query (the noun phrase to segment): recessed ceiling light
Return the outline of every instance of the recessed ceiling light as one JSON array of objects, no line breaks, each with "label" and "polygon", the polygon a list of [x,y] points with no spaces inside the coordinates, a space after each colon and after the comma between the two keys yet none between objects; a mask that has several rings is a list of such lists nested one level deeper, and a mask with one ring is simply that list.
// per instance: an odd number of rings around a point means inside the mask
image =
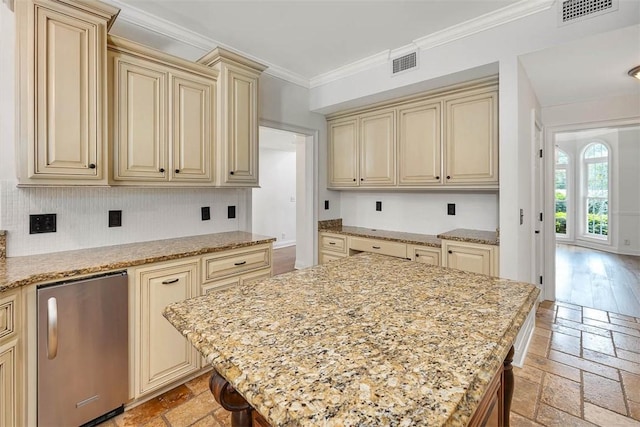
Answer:
[{"label": "recessed ceiling light", "polygon": [[640,80],[640,65],[631,69],[628,73],[630,76]]}]

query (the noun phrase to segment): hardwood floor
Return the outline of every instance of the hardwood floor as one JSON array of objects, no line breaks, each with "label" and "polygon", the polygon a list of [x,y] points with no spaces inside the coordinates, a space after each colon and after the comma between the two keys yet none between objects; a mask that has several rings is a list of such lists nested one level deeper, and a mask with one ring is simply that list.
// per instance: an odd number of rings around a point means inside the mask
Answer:
[{"label": "hardwood floor", "polygon": [[556,250],[556,300],[573,304],[636,317],[640,317],[640,257],[614,254],[570,245],[558,244]]},{"label": "hardwood floor", "polygon": [[290,246],[273,250],[273,275],[277,275],[292,271],[294,270],[295,263],[296,257],[296,245]]}]

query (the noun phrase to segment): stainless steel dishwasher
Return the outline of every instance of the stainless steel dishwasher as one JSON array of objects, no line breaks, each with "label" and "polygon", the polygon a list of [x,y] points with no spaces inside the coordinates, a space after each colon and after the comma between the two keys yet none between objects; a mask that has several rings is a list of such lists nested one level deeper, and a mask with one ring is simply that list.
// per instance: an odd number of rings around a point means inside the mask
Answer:
[{"label": "stainless steel dishwasher", "polygon": [[39,287],[37,291],[38,343],[37,405],[39,426],[67,426],[94,425],[122,412],[124,403],[128,400],[128,288],[126,271],[75,281],[63,282]]}]

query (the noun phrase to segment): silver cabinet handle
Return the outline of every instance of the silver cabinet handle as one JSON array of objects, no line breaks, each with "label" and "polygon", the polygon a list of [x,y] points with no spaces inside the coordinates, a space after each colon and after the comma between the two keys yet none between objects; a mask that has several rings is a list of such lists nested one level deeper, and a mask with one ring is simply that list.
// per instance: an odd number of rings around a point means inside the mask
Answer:
[{"label": "silver cabinet handle", "polygon": [[57,301],[55,297],[50,297],[47,302],[47,343],[48,359],[53,359],[57,356],[58,344],[58,324],[57,305]]},{"label": "silver cabinet handle", "polygon": [[382,247],[378,246],[372,246],[373,249],[379,249]]},{"label": "silver cabinet handle", "polygon": [[177,278],[174,279],[166,280],[161,283],[166,285],[168,284],[172,284],[177,282],[180,280]]},{"label": "silver cabinet handle", "polygon": [[237,266],[240,266],[246,264],[246,261],[241,261],[243,262],[237,262],[233,265]]}]

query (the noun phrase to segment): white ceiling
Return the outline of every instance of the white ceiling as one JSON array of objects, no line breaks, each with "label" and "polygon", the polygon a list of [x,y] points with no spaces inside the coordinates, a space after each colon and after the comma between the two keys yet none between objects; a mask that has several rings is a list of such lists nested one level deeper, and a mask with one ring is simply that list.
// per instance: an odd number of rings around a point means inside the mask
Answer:
[{"label": "white ceiling", "polygon": [[193,0],[121,0],[120,2],[188,29],[203,36],[309,79],[361,59],[389,49],[395,49],[406,45],[419,38],[515,3],[518,0],[352,0],[348,1],[312,0],[237,0],[233,1]]},{"label": "white ceiling", "polygon": [[299,139],[297,134],[290,132],[277,129],[260,126],[259,129],[259,133],[260,149],[269,149],[281,151],[294,152],[296,151],[296,143]]},{"label": "white ceiling", "polygon": [[633,67],[640,64],[640,24],[589,37],[541,51],[521,56],[520,59],[531,81],[541,106],[557,105],[613,96],[635,94],[640,98],[640,81],[631,77],[626,73]]}]

